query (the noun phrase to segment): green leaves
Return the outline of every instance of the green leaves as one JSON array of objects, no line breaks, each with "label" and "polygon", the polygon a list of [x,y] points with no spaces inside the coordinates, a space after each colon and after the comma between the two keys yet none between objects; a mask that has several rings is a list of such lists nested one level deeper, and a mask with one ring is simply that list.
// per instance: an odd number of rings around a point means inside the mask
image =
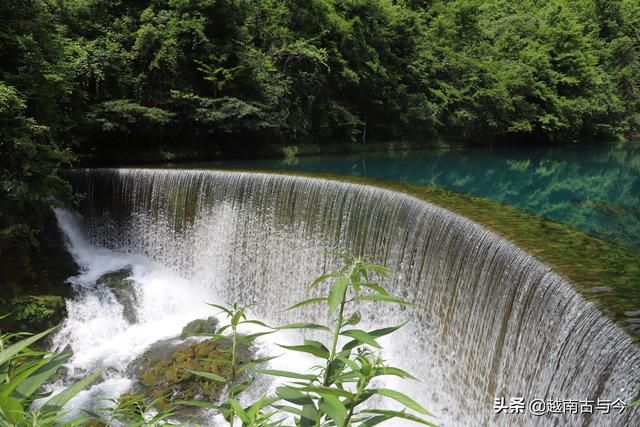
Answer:
[{"label": "green leaves", "polygon": [[372,426],[387,420],[394,418],[398,418],[429,426],[434,427],[438,425],[403,411],[384,410],[378,409],[365,409],[361,411],[364,414],[375,414],[380,416],[370,418],[371,422],[365,421],[360,427],[367,427]]},{"label": "green leaves", "polygon": [[[431,423],[405,411],[382,410],[373,408],[361,409],[362,405],[376,395],[390,399],[413,411],[426,415],[431,415],[420,404],[403,393],[385,388],[368,388],[371,380],[380,376],[390,375],[405,379],[415,379],[411,374],[398,368],[386,365],[380,354],[372,352],[382,348],[377,339],[397,331],[403,324],[368,331],[352,328],[363,320],[359,311],[353,308],[361,301],[398,303],[400,300],[392,296],[380,285],[372,282],[372,276],[386,274],[388,270],[367,264],[362,258],[342,255],[345,264],[337,271],[322,276],[312,283],[314,287],[322,284],[328,295],[303,301],[291,308],[297,308],[318,303],[326,303],[332,316],[329,325],[306,322],[295,323],[273,328],[263,322],[246,318],[248,306],[209,304],[227,317],[229,323],[218,328],[215,334],[202,334],[212,340],[231,341],[231,349],[222,349],[229,357],[204,357],[202,361],[219,364],[232,372],[222,374],[187,368],[188,373],[204,380],[227,384],[228,396],[219,404],[194,400],[176,402],[181,405],[218,410],[232,426],[237,419],[247,426],[275,427],[284,423],[283,413],[294,415],[297,426],[373,426],[394,418],[430,425]],[[45,353],[32,352],[27,346],[51,332],[50,330],[18,342],[0,351],[0,367],[4,380],[0,382],[0,419],[13,424],[23,424],[33,396],[67,359],[69,355],[58,355],[44,359]],[[276,369],[257,369],[259,365],[265,364],[279,356],[268,356],[241,363],[238,358],[238,346],[251,347],[259,337],[285,330],[320,332],[325,337],[329,334],[328,345],[318,340],[305,339],[300,345],[278,345],[285,350],[312,355],[322,361],[313,373]],[[126,396],[114,401],[112,409],[105,409],[110,418],[88,413],[107,426],[114,421],[138,427],[154,425],[167,421],[173,413],[173,406],[154,415],[149,412],[161,400],[149,401],[140,396]],[[99,376],[99,372],[85,378],[49,399],[41,409],[41,415],[54,422],[67,402]],[[277,377],[287,383],[277,388],[274,396],[266,396],[244,407],[238,396],[253,384],[258,375]],[[238,329],[244,325],[266,329],[262,332],[243,335]],[[340,337],[350,340],[338,351]],[[13,366],[15,360],[30,359],[26,362]],[[361,295],[360,291],[375,292],[375,295]]]},{"label": "green leaves", "polygon": [[13,359],[17,355],[22,351],[49,334],[57,328],[52,328],[48,330],[28,338],[22,340],[8,347],[0,352],[0,367]]},{"label": "green leaves", "polygon": [[42,408],[41,411],[45,413],[49,412],[58,413],[62,410],[63,406],[84,389],[97,379],[103,372],[97,372],[90,375],[68,387],[48,400]]},{"label": "green leaves", "polygon": [[[363,259],[344,254],[338,254],[345,264],[338,271],[324,274],[311,283],[311,288],[324,284],[329,296],[309,299],[293,306],[295,308],[326,301],[333,323],[327,326],[314,323],[296,323],[275,328],[279,330],[296,329],[331,333],[331,346],[325,346],[322,342],[308,339],[301,345],[280,345],[283,349],[310,354],[324,361],[324,369],[318,374],[304,374],[288,371],[264,369],[256,369],[255,373],[275,376],[295,381],[290,384],[276,389],[276,396],[292,405],[273,404],[275,409],[295,415],[297,426],[333,425],[338,426],[373,426],[393,418],[397,418],[429,425],[430,423],[404,411],[392,411],[372,409],[359,410],[359,406],[375,395],[386,397],[422,414],[429,415],[428,411],[405,394],[385,388],[373,389],[367,387],[374,377],[390,375],[405,379],[415,379],[411,374],[398,368],[386,365],[380,356],[371,352],[369,348],[382,349],[376,339],[392,333],[401,328],[404,324],[367,331],[346,328],[360,323],[362,315],[356,310],[348,312],[351,306],[361,301],[376,303],[391,303],[407,305],[404,301],[391,295],[380,285],[371,281],[371,275],[388,275],[388,269],[367,263]],[[340,351],[336,350],[339,337],[351,338]],[[376,294],[360,295],[363,290]]]},{"label": "green leaves", "polygon": [[295,345],[291,346],[285,345],[278,345],[281,347],[289,350],[311,354],[317,357],[325,359],[329,357],[329,350],[321,343],[317,341],[313,340],[304,340],[304,345]]},{"label": "green leaves", "polygon": [[320,297],[316,298],[311,298],[298,303],[286,309],[285,311],[296,309],[307,305],[320,303],[329,300],[325,297]]},{"label": "green leaves", "polygon": [[327,301],[329,314],[333,314],[336,310],[339,304],[343,303],[345,299],[345,294],[347,289],[349,285],[349,279],[346,277],[341,277],[336,279],[332,287],[329,295]]},{"label": "green leaves", "polygon": [[[29,350],[29,346],[51,333],[55,327],[44,332],[21,340],[0,350],[0,371],[3,377],[0,383],[0,424],[4,421],[12,425],[23,425],[26,418],[36,416],[31,407],[34,401],[38,396],[37,391],[56,374],[59,369],[68,359],[70,355],[50,355],[46,353]],[[81,391],[91,384],[102,372],[97,372],[65,388],[58,394],[49,398],[37,412],[39,419],[53,423],[62,413],[63,406]]]},{"label": "green leaves", "polygon": [[227,379],[219,375],[211,373],[200,371],[198,371],[187,369],[187,371],[194,375],[218,382],[225,383],[227,382]]},{"label": "green leaves", "polygon": [[276,370],[257,369],[253,372],[261,374],[286,378],[304,380],[311,381],[317,378],[317,376],[312,374],[302,374],[290,371]]},{"label": "green leaves", "polygon": [[340,333],[340,335],[350,337],[355,339],[360,344],[369,345],[376,348],[383,348],[377,342],[373,336],[366,332],[361,330],[347,330]]},{"label": "green leaves", "polygon": [[345,425],[345,421],[348,412],[343,403],[336,397],[329,393],[321,393],[322,398],[320,402],[319,409],[323,412],[327,414],[329,418],[335,422],[336,426],[340,427]]},{"label": "green leaves", "polygon": [[394,390],[388,389],[373,389],[371,391],[378,395],[386,397],[394,400],[415,411],[427,415],[432,415],[432,414],[412,399],[406,395],[400,392]]},{"label": "green leaves", "polygon": [[390,303],[402,305],[413,305],[402,300],[398,298],[393,297],[389,295],[366,295],[362,296],[358,296],[354,297],[354,301],[372,301]]},{"label": "green leaves", "polygon": [[326,326],[313,323],[294,323],[275,328],[279,330],[296,329],[300,329],[319,330],[327,332],[331,332],[331,330]]}]

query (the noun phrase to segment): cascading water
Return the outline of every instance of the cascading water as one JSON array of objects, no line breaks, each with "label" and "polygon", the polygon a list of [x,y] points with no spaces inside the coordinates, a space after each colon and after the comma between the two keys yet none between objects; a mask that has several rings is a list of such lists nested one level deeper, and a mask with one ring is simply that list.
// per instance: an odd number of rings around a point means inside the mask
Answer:
[{"label": "cascading water", "polygon": [[[68,302],[69,318],[55,340],[58,350],[68,346],[75,352],[69,366],[73,373],[107,367],[106,381],[78,397],[87,401],[100,394],[119,394],[132,384],[125,367],[152,342],[176,336],[187,321],[212,315],[205,302],[236,301],[255,305],[254,315],[273,324],[326,318],[325,309],[283,312],[285,307],[311,296],[305,284],[337,263],[323,251],[335,248],[365,254],[394,271],[383,283],[390,291],[417,304],[416,309],[391,306],[363,312],[363,318],[372,325],[412,321],[396,335],[384,341],[386,357],[419,377],[423,382],[395,384],[433,411],[442,425],[639,425],[640,414],[633,409],[612,413],[535,415],[494,413],[494,397],[523,397],[527,403],[533,399],[602,399],[631,401],[639,395],[640,352],[625,333],[574,292],[570,284],[528,254],[469,220],[409,196],[376,188],[317,179],[264,174],[181,170],[72,170],[68,175],[76,190],[88,194],[81,210],[84,219],[83,232],[66,211],[58,211],[59,222],[69,239],[73,254],[85,270],[73,280],[77,295]],[[105,272],[130,268],[136,294],[136,321],[131,323],[108,290],[96,285],[96,278]],[[287,360],[284,365],[305,364],[304,360]]]}]

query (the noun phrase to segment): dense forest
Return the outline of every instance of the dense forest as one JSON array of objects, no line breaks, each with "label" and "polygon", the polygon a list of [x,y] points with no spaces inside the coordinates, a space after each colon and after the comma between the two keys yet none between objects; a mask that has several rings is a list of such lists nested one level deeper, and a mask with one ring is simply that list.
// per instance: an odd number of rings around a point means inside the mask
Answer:
[{"label": "dense forest", "polygon": [[1,0],[0,5],[0,185],[0,257],[29,271],[28,259],[36,247],[51,199],[70,197],[67,185],[56,174],[61,165],[90,164],[193,156],[223,156],[256,152],[273,145],[345,143],[392,140],[432,140],[436,138],[469,142],[578,141],[590,138],[614,138],[636,136],[640,128],[640,3],[636,0],[261,0]]}]

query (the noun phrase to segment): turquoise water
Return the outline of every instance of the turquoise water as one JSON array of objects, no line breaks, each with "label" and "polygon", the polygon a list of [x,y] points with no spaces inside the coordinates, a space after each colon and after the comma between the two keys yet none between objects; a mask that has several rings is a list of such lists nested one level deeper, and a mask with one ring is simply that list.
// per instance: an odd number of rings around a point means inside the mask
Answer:
[{"label": "turquoise water", "polygon": [[215,167],[297,170],[313,172],[325,172],[373,177],[422,184],[428,184],[485,197],[521,208],[553,220],[568,224],[588,233],[631,248],[640,249],[640,142],[558,145],[549,147],[531,146],[475,148],[456,150],[330,155],[300,158],[290,162],[280,160],[228,161],[216,163]]}]

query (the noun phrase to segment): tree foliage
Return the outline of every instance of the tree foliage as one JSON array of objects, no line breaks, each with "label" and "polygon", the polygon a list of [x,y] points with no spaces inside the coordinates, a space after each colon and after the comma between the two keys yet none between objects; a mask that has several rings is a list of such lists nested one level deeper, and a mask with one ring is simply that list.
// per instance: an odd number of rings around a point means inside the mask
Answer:
[{"label": "tree foliage", "polygon": [[639,38],[640,8],[634,0],[525,0],[520,2],[467,0],[403,1],[381,0],[168,0],[73,0],[17,2],[3,2],[3,15],[13,18],[2,29],[3,56],[13,59],[1,67],[2,79],[28,99],[28,115],[52,127],[82,155],[158,147],[223,152],[254,149],[261,144],[404,138],[425,139],[439,136],[477,141],[502,139],[571,140],[636,134],[638,130]]},{"label": "tree foliage", "polygon": [[135,161],[150,153],[199,153],[205,155],[236,155],[260,152],[264,145],[407,139],[444,138],[469,141],[565,141],[638,135],[640,122],[640,6],[636,0],[263,0],[3,0],[0,5],[0,78],[2,247],[28,244],[40,223],[24,212],[40,212],[49,196],[64,194],[64,186],[55,176],[56,168],[74,153],[85,162]]}]

